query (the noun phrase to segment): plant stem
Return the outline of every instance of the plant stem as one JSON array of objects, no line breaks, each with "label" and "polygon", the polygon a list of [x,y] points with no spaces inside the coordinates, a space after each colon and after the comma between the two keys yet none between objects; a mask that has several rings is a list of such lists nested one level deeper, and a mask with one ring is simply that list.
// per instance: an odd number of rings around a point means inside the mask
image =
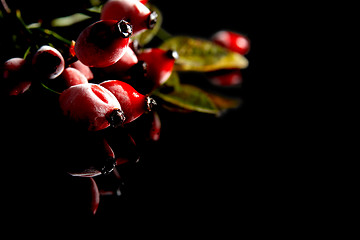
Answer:
[{"label": "plant stem", "polygon": [[72,42],[69,40],[63,37],[57,33],[51,30],[42,28],[41,27],[37,27],[39,28],[35,28],[37,29],[43,33],[45,33],[45,34],[54,38],[70,46]]},{"label": "plant stem", "polygon": [[164,41],[172,37],[172,35],[162,28],[160,28],[157,33],[156,35],[160,40]]},{"label": "plant stem", "polygon": [[11,12],[11,10],[8,6],[5,0],[1,0],[1,3],[0,8],[1,6],[0,10],[3,11],[4,11],[8,14],[12,13]]},{"label": "plant stem", "polygon": [[61,94],[61,93],[54,90],[48,87],[43,83],[41,83],[42,87],[43,87],[51,92],[55,93],[59,95]]},{"label": "plant stem", "polygon": [[22,18],[20,10],[16,10],[16,17],[18,21],[26,33],[27,34],[31,36],[32,32],[27,26]]}]

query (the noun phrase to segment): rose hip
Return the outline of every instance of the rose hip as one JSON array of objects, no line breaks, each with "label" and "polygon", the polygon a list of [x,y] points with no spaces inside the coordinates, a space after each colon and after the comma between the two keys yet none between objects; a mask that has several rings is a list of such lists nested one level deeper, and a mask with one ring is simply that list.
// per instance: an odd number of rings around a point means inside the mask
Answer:
[{"label": "rose hip", "polygon": [[103,69],[106,73],[115,78],[125,78],[133,74],[140,74],[140,73],[145,71],[146,70],[141,70],[141,65],[140,68],[135,68],[135,72],[133,73],[129,70],[133,67],[138,65],[135,64],[138,64],[138,59],[136,55],[133,50],[129,47],[125,50],[125,53],[122,58],[121,58],[114,64],[110,66]]},{"label": "rose hip", "polygon": [[169,50],[167,51],[157,48],[150,48],[146,49],[138,54],[138,61],[144,61],[147,65],[147,70],[146,77],[152,84],[153,89],[158,87],[166,82],[166,81],[170,76],[172,72],[175,61],[178,57],[178,55],[176,51]]},{"label": "rose hip", "polygon": [[48,78],[49,79],[53,79],[59,76],[62,72],[64,70],[65,64],[64,58],[58,50],[50,46],[45,45],[41,47],[40,47],[35,54],[32,59],[32,64],[35,71],[38,74],[42,77]]},{"label": "rose hip", "polygon": [[92,84],[81,84],[73,86],[63,91],[59,98],[60,106],[65,116],[76,122],[83,124],[91,131],[96,131],[101,130],[110,126],[116,127],[122,125],[125,120],[125,117],[118,101],[114,95],[107,89],[97,84]]},{"label": "rose hip", "polygon": [[250,42],[249,38],[242,34],[230,31],[223,31],[225,30],[215,33],[211,38],[213,42],[218,44],[230,50],[238,53],[244,55],[248,53],[250,49]]},{"label": "rose hip", "polygon": [[11,96],[12,95],[17,95],[21,94],[25,92],[30,88],[31,84],[31,80],[29,80],[28,76],[25,76],[25,59],[16,57],[9,59],[3,64],[1,74],[1,80],[2,87],[1,91],[4,91],[4,93]]},{"label": "rose hip", "polygon": [[209,79],[212,84],[216,86],[226,87],[231,86],[239,85],[241,84],[243,80],[241,72],[239,69],[232,69],[228,70],[222,70],[210,73],[209,74]]},{"label": "rose hip", "polygon": [[113,149],[116,161],[116,165],[121,165],[129,162],[134,163],[138,161],[140,157],[140,156],[137,145],[134,139],[130,133],[129,132],[127,128],[118,128],[116,129],[108,129],[104,132],[107,132],[106,139]]},{"label": "rose hip", "polygon": [[123,20],[118,21],[114,20],[102,20],[92,24],[83,30],[78,37],[75,44],[75,50],[77,58],[84,64],[90,67],[106,67],[111,65],[118,61],[125,53],[125,51],[129,44],[129,38],[132,34],[132,26],[127,22]]},{"label": "rose hip", "polygon": [[23,68],[25,63],[25,59],[17,57],[16,57],[8,59],[3,65],[2,72],[2,78],[6,79],[11,78],[13,74],[19,73]]},{"label": "rose hip", "polygon": [[133,121],[142,115],[145,111],[151,111],[152,107],[156,104],[154,100],[148,96],[142,94],[138,92],[130,85],[124,82],[116,80],[110,80],[103,82],[99,85],[109,90],[117,99],[122,107],[126,119],[124,123],[128,123]]},{"label": "rose hip", "polygon": [[152,29],[155,25],[158,17],[156,12],[151,12],[144,4],[137,0],[110,0],[105,3],[103,8],[101,12],[101,20],[120,20],[124,19],[129,22],[133,25],[133,33],[136,34],[144,30],[148,29]]},{"label": "rose hip", "polygon": [[64,80],[67,87],[69,87],[80,84],[88,83],[88,79],[78,70],[74,68],[70,67],[67,68],[66,67],[61,75],[61,76]]},{"label": "rose hip", "polygon": [[70,64],[70,67],[74,68],[80,71],[87,79],[88,80],[92,80],[94,77],[93,73],[89,67],[85,65],[80,61],[75,61],[74,63]]}]

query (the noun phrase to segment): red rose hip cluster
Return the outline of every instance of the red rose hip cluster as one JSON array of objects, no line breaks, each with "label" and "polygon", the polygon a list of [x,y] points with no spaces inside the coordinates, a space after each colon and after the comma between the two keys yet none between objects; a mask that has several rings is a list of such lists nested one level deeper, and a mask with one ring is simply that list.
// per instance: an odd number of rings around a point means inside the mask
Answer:
[{"label": "red rose hip cluster", "polygon": [[[166,110],[182,112],[194,111],[218,114],[237,105],[237,101],[200,89],[201,86],[180,81],[181,71],[193,70],[205,74],[213,85],[224,87],[238,85],[242,82],[241,66],[230,61],[239,61],[250,51],[250,41],[245,35],[228,31],[219,31],[212,36],[211,41],[201,41],[195,38],[190,42],[178,42],[174,45],[166,45],[168,40],[177,39],[159,27],[162,19],[162,13],[146,0],[104,0],[95,14],[79,25],[71,24],[77,31],[73,41],[68,40],[42,26],[42,22],[26,25],[18,14],[11,15],[5,0],[0,3],[0,18],[17,17],[22,27],[18,34],[24,38],[25,47],[16,46],[21,54],[7,56],[0,66],[1,96],[11,100],[30,100],[28,106],[30,113],[34,108],[39,108],[35,115],[39,113],[44,115],[33,117],[48,123],[45,128],[53,139],[44,138],[50,151],[59,159],[56,165],[66,177],[66,185],[72,195],[69,199],[82,195],[90,196],[90,201],[79,198],[79,203],[91,216],[97,212],[101,196],[108,195],[120,195],[119,191],[122,179],[119,171],[138,161],[147,144],[159,140],[161,131],[160,112],[156,102]],[[144,40],[144,36],[157,41],[162,41],[162,44],[155,45]],[[109,189],[104,183],[110,178],[116,182],[110,184],[113,189]],[[222,54],[215,54],[214,49]],[[24,117],[20,114],[14,118]],[[78,26],[83,26],[79,31]]]},{"label": "red rose hip cluster", "polygon": [[[90,178],[113,171],[115,166],[129,161],[138,157],[136,153],[122,155],[125,150],[119,150],[120,144],[126,142],[127,150],[136,148],[136,144],[132,136],[127,133],[125,125],[133,122],[145,113],[152,111],[156,103],[148,94],[167,80],[171,74],[177,53],[154,48],[144,49],[135,49],[131,37],[154,27],[157,21],[157,13],[149,10],[144,4],[148,1],[128,0],[110,0],[105,3],[102,9],[100,19],[82,30],[75,41],[66,50],[48,45],[32,47],[23,58],[15,57],[4,62],[1,68],[1,79],[4,86],[1,90],[3,95],[21,95],[26,93],[33,85],[36,90],[40,85],[58,94],[58,101],[59,111],[63,114],[64,124],[69,127],[64,136],[71,136],[64,143],[63,147],[70,157],[67,168],[70,175]],[[151,116],[146,140],[158,140],[161,125],[158,114],[154,112]],[[95,181],[91,181],[93,194],[96,199],[90,210],[95,214],[98,204],[98,190]],[[139,86],[141,92],[137,90],[134,86]],[[124,130],[115,131],[116,127]],[[91,152],[86,148],[91,147]]]}]

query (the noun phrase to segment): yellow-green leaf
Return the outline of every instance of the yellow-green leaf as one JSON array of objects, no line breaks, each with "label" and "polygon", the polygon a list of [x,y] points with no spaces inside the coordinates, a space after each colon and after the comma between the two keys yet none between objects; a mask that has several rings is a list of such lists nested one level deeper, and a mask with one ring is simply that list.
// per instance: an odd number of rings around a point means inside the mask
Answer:
[{"label": "yellow-green leaf", "polygon": [[91,17],[87,15],[80,13],[76,13],[68,16],[62,17],[61,17],[54,19],[51,22],[51,26],[54,27],[65,27],[84,21],[90,19]]},{"label": "yellow-green leaf", "polygon": [[216,106],[212,101],[210,97],[206,93],[206,92],[195,86],[187,84],[181,84],[168,93],[162,93],[161,90],[157,90],[152,94],[157,96],[166,102],[170,103],[177,106],[188,110],[201,112],[205,113],[216,114],[220,113]]},{"label": "yellow-green leaf", "polygon": [[237,53],[233,52],[214,43],[208,40],[198,38],[183,36],[178,36],[167,39],[163,44],[159,47],[166,50],[175,50],[178,52],[179,56],[175,63],[174,69],[178,71],[196,71],[205,72],[218,70],[222,69],[245,68],[248,66],[248,60],[244,56]]},{"label": "yellow-green leaf", "polygon": [[217,93],[213,93],[207,92],[207,94],[219,110],[224,112],[230,109],[234,109],[240,107],[242,103],[242,99],[239,97],[233,97],[227,96]]}]

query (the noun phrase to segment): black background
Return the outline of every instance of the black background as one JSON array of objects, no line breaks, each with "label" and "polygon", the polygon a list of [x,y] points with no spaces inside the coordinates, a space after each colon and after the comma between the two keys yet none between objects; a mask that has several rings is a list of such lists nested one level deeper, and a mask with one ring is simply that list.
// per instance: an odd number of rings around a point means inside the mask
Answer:
[{"label": "black background", "polygon": [[[288,56],[300,52],[302,47],[294,42],[304,26],[293,21],[295,12],[290,11],[281,11],[277,5],[250,1],[199,2],[191,1],[152,1],[162,11],[164,19],[163,28],[173,35],[186,35],[208,38],[217,31],[225,29],[243,33],[251,39],[251,50],[247,57],[250,63],[248,68],[242,71],[244,80],[241,89],[229,90],[230,94],[241,96],[243,103],[240,108],[229,112],[219,119],[211,115],[194,113],[186,114],[159,112],[162,122],[162,129],[160,141],[150,146],[138,164],[126,172],[127,181],[124,194],[118,199],[102,198],[97,215],[86,220],[99,226],[108,225],[107,231],[115,232],[120,236],[124,233],[138,234],[145,233],[155,236],[166,235],[171,239],[174,236],[208,235],[219,234],[222,238],[225,234],[241,236],[244,230],[258,234],[269,233],[284,234],[283,229],[299,228],[299,222],[295,220],[304,215],[309,199],[302,194],[302,182],[307,182],[307,177],[302,175],[304,152],[311,144],[300,140],[300,134],[305,126],[299,123],[300,110],[294,98],[297,91],[291,81],[300,82],[292,68],[298,64]],[[99,227],[92,230],[100,232],[106,231]],[[59,10],[67,5],[57,4]],[[40,188],[47,188],[45,184]]]}]

